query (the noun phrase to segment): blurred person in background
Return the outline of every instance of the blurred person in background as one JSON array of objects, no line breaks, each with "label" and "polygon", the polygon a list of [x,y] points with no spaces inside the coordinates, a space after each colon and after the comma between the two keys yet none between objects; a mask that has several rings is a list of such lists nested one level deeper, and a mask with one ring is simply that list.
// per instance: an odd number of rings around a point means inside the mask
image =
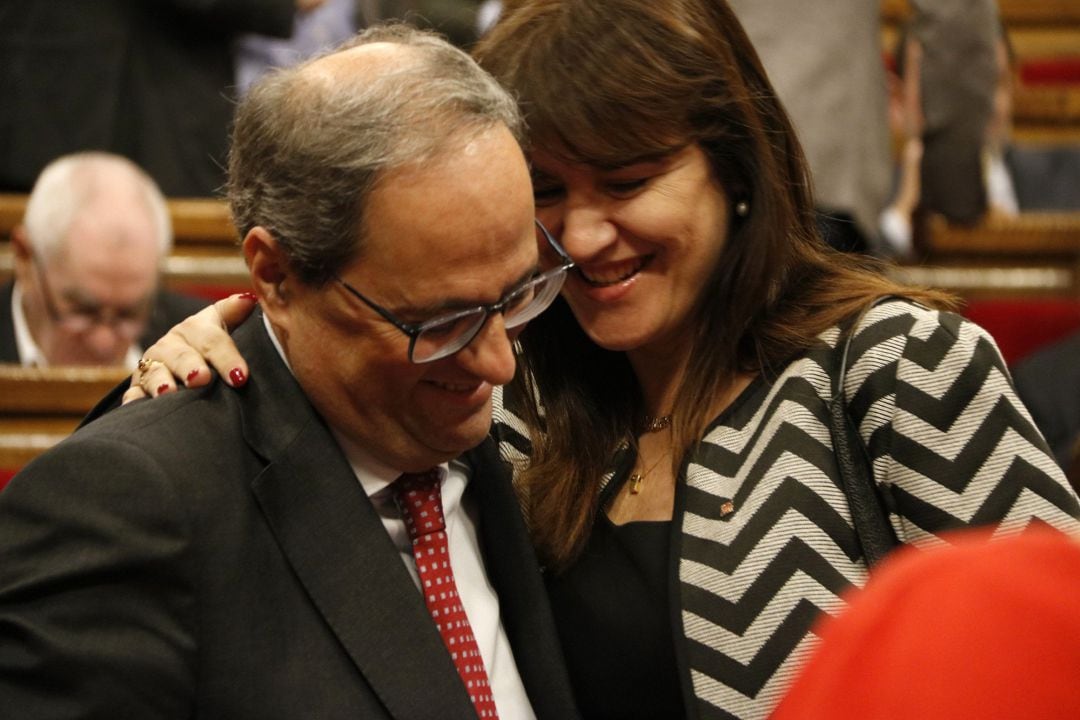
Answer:
[{"label": "blurred person in background", "polygon": [[248,33],[237,38],[235,45],[237,90],[240,95],[260,76],[271,69],[289,67],[338,44],[360,29],[388,20],[403,21],[419,28],[436,31],[459,47],[468,48],[498,16],[502,6],[498,0],[352,0],[322,0],[322,5],[312,10],[299,10],[291,36],[284,38]]},{"label": "blurred person in background", "polygon": [[65,156],[49,164],[36,182],[28,202],[24,222],[13,230],[14,280],[0,288],[0,361],[28,366],[75,365],[121,365],[133,370],[143,347],[150,344],[176,322],[206,304],[200,300],[160,290],[159,267],[172,246],[171,224],[165,200],[154,181],[128,159],[105,153],[89,152]]},{"label": "blurred person in background", "polygon": [[0,96],[5,100],[0,119],[0,191],[26,192],[46,164],[58,156],[84,150],[103,150],[126,156],[145,170],[168,196],[211,196],[223,184],[227,131],[233,108],[234,65],[232,41],[243,31],[283,37],[291,35],[295,14],[317,8],[324,0],[93,0],[24,0],[0,3]]},{"label": "blurred person in background", "polygon": [[[841,249],[882,253],[877,234],[878,216],[889,201],[891,171],[885,74],[882,61],[880,3],[847,0],[824,3],[781,1],[732,0],[731,4],[753,42],[804,147],[812,174],[819,225],[828,244]],[[993,84],[991,41],[997,10],[994,0],[911,0],[910,5],[917,36],[928,43],[926,68],[932,89],[927,93],[928,113],[936,136],[930,153],[944,188],[939,202],[947,209],[966,212],[971,200],[950,189],[956,178],[970,176],[978,164],[979,129],[956,121],[973,116],[977,122],[989,112]],[[937,162],[943,150],[964,162]],[[964,67],[962,83],[957,81],[955,67]]]},{"label": "blurred person in background", "polygon": [[[1010,218],[1029,211],[1064,211],[1080,209],[1080,149],[1072,146],[1016,143],[1011,135],[1018,60],[1004,24],[999,23],[994,48],[995,72],[991,111],[982,136],[980,174],[967,177],[968,192],[981,192],[985,198],[985,211],[990,216]],[[893,69],[888,73],[889,99],[889,123],[897,158],[894,196],[880,217],[879,231],[885,255],[914,260],[919,254],[919,215],[928,209],[923,184],[926,170],[923,164],[926,129],[923,106],[922,44],[905,27],[893,55]]]}]

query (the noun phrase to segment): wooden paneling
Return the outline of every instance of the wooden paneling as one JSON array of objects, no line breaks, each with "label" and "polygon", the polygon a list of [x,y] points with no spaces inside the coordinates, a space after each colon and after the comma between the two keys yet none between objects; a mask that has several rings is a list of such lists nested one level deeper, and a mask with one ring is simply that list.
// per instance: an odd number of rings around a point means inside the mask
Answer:
[{"label": "wooden paneling", "polygon": [[889,269],[894,276],[906,282],[945,288],[968,298],[1009,297],[1047,297],[1080,299],[1080,213],[1027,213],[1015,218],[992,216],[975,226],[952,225],[940,217],[931,218],[928,224],[928,251],[918,265],[902,265]]},{"label": "wooden paneling", "polygon": [[123,368],[109,367],[24,367],[17,365],[0,364],[0,415],[76,416],[80,417],[96,404],[99,399],[130,373]]},{"label": "wooden paneling", "polygon": [[64,438],[74,430],[83,417],[108,391],[129,374],[125,369],[112,367],[73,367],[27,368],[16,365],[0,365],[0,468],[12,470],[20,467]]},{"label": "wooden paneling", "polygon": [[[240,243],[227,205],[223,200],[207,198],[175,198],[166,200],[173,226],[175,244],[179,246],[204,245],[233,249]],[[28,196],[24,194],[0,193],[0,237],[7,238],[12,228],[22,221]]]}]

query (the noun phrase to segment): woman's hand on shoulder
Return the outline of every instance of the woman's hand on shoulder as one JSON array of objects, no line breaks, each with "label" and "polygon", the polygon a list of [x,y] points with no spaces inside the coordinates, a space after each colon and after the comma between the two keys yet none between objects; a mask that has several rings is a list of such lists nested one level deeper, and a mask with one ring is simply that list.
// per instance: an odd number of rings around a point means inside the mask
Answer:
[{"label": "woman's hand on shoulder", "polygon": [[153,397],[176,390],[178,386],[193,388],[207,385],[211,379],[211,365],[231,387],[240,387],[246,383],[249,375],[248,367],[228,333],[250,315],[258,301],[253,293],[241,293],[217,301],[173,327],[161,338],[144,352],[138,367],[132,376],[130,386],[123,396],[123,403],[146,397]]}]

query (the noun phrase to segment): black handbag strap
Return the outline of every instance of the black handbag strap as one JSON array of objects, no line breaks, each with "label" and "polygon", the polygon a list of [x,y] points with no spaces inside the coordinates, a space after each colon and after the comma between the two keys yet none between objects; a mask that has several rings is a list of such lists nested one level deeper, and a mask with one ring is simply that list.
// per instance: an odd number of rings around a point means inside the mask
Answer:
[{"label": "black handbag strap", "polygon": [[868,566],[873,567],[891,550],[900,544],[889,521],[874,480],[872,464],[866,447],[848,411],[844,387],[846,378],[850,346],[858,326],[875,303],[864,309],[846,330],[841,348],[839,369],[833,384],[833,395],[830,404],[830,430],[843,488],[849,504],[855,531]]}]

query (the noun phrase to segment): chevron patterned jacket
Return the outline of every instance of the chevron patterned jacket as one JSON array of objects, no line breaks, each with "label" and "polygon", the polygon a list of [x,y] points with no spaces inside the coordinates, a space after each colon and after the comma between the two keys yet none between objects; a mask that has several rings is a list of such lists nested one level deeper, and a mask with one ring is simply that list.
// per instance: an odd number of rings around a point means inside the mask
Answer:
[{"label": "chevron patterned jacket", "polygon": [[[672,628],[684,683],[697,697],[686,699],[687,713],[704,718],[764,718],[772,710],[817,640],[810,627],[821,612],[835,614],[845,605],[841,593],[866,581],[868,572],[860,552],[832,450],[827,407],[840,353],[834,352],[841,330],[837,326],[820,335],[821,342],[790,363],[772,383],[759,378],[711,425],[698,449],[686,460],[673,516],[682,550],[676,572],[682,625]],[[916,545],[941,544],[941,532],[971,525],[996,525],[999,533],[1016,532],[1035,521],[1080,534],[1080,504],[1015,393],[1006,366],[989,334],[956,314],[928,310],[902,299],[874,306],[857,327],[851,345],[845,391],[849,408],[872,459],[875,478],[899,540]],[[498,403],[494,429],[504,458],[521,468],[528,445],[521,421]]]}]

